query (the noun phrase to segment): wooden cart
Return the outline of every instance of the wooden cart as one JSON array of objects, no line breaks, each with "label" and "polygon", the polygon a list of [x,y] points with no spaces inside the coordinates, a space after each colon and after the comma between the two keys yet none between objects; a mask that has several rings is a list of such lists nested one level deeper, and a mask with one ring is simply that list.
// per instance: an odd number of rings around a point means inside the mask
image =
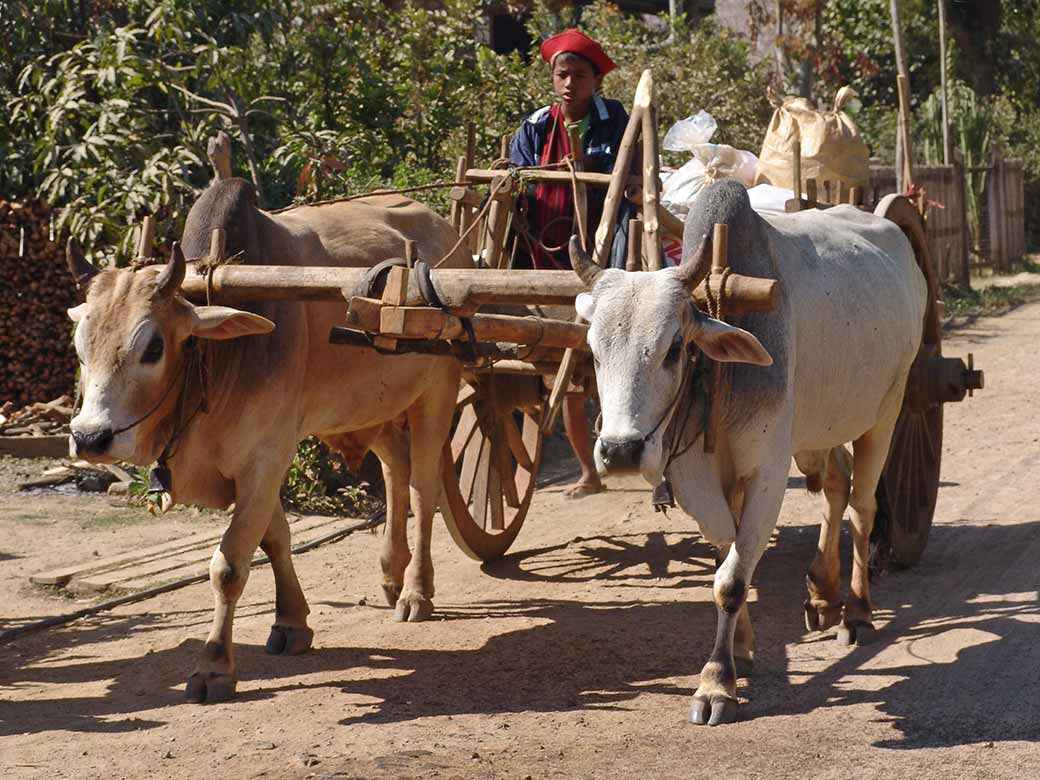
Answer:
[{"label": "wooden cart", "polygon": [[[545,431],[550,430],[564,393],[588,388],[573,371],[585,346],[585,324],[537,315],[490,313],[480,307],[571,305],[585,287],[571,271],[529,271],[510,269],[510,222],[514,215],[514,173],[498,168],[475,168],[471,151],[458,163],[451,218],[477,260],[473,270],[433,269],[412,256],[389,268],[374,293],[353,294],[370,279],[366,269],[223,266],[212,272],[209,291],[214,300],[231,304],[259,299],[350,300],[346,321],[330,335],[333,342],[399,354],[417,353],[452,355],[466,366],[452,434],[444,446],[442,514],[455,541],[466,554],[480,561],[503,556],[516,538],[532,502]],[[983,372],[941,353],[941,302],[919,210],[905,197],[892,195],[880,200],[872,210],[898,224],[910,240],[930,290],[921,350],[911,372],[907,392],[879,489],[874,551],[878,563],[914,564],[924,550],[937,497],[942,439],[942,405],[983,386]],[[643,207],[642,221],[632,226],[643,255],[630,256],[629,268],[661,268],[661,232],[681,234],[681,223],[659,207],[657,135],[652,83],[647,72],[641,82],[613,175],[581,172],[579,159],[571,160],[573,170],[524,171],[526,181],[551,180],[571,182],[579,205],[586,187],[607,187],[603,219],[595,234],[594,257],[600,262],[607,255],[618,203],[625,188]],[[727,285],[728,314],[772,309],[778,282],[729,274]],[[724,248],[694,296],[695,303],[706,309],[707,290],[719,291],[725,260]],[[806,182],[806,195],[789,203],[789,210],[829,207],[815,201],[816,182]],[[635,145],[641,133],[644,164],[640,175],[630,176]],[[185,281],[188,297],[203,298],[207,287],[199,276]],[[843,194],[857,203],[863,196],[855,190]]]}]

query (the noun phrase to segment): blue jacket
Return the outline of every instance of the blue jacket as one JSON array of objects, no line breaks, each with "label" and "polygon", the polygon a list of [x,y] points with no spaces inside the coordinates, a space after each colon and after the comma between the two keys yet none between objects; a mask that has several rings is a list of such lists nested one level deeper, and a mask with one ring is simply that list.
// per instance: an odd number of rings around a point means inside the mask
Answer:
[{"label": "blue jacket", "polygon": [[[628,116],[621,102],[593,95],[593,104],[588,128],[583,137],[585,153],[585,169],[592,172],[611,173],[628,120]],[[512,163],[519,166],[534,166],[540,164],[541,154],[550,130],[550,106],[545,106],[524,117],[509,146],[509,158]],[[624,269],[627,246],[628,219],[635,213],[633,205],[627,200],[622,200],[610,262],[611,267]],[[589,188],[589,209],[592,220],[591,228],[594,233],[602,208],[606,190],[601,188]]]},{"label": "blue jacket", "polygon": [[[620,102],[594,95],[589,127],[583,138],[586,158],[586,170],[605,173],[611,173],[629,116]],[[510,161],[519,166],[539,165],[541,153],[550,130],[550,106],[545,106],[526,116],[511,141],[509,149]]]}]

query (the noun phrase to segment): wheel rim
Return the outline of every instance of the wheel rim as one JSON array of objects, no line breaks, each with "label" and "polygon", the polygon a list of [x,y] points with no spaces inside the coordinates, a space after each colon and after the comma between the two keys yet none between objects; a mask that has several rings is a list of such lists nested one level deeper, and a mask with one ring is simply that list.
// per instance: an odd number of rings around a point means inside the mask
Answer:
[{"label": "wheel rim", "polygon": [[939,291],[931,264],[924,227],[918,213],[911,202],[902,196],[887,196],[874,212],[896,223],[911,242],[917,262],[925,277],[928,289],[928,299],[922,325],[922,344],[910,372],[902,406],[876,494],[877,510],[873,536],[872,569],[882,568],[888,563],[906,567],[914,565],[920,558],[927,542],[937,501],[941,466],[943,413],[942,404],[930,400],[924,388],[929,364],[941,356],[941,325],[938,311]]},{"label": "wheel rim", "polygon": [[493,560],[506,552],[515,539],[526,517],[533,495],[541,451],[540,404],[517,409],[494,391],[502,380],[517,381],[515,377],[497,378],[480,377],[462,390],[457,407],[457,421],[452,434],[442,453],[442,470],[444,493],[441,508],[448,529],[456,543],[466,554],[477,560]]}]

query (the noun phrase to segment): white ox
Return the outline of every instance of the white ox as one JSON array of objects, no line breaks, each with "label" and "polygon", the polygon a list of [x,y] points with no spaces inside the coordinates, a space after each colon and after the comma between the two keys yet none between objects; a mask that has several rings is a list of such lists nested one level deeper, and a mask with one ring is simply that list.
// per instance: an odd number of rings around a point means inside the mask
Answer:
[{"label": "white ox", "polygon": [[[725,180],[707,189],[696,202],[685,227],[683,265],[651,274],[598,269],[572,240],[572,263],[591,291],[577,297],[577,311],[591,323],[587,339],[593,353],[602,409],[602,427],[594,450],[601,470],[639,472],[655,487],[667,478],[682,509],[696,519],[704,538],[721,549],[713,590],[718,613],[717,636],[691,705],[691,722],[712,725],[735,720],[737,671],[751,666],[752,637],[746,602],[749,584],[778,518],[792,456],[825,487],[830,508],[809,578],[810,602],[827,624],[841,611],[837,540],[846,498],[851,506],[855,551],[851,593],[843,608],[843,635],[855,641],[872,632],[866,551],[876,508],[875,492],[901,405],[907,377],[920,343],[928,288],[907,239],[895,224],[848,206],[763,219],[752,210],[743,186]],[[692,305],[690,292],[703,276],[713,223],[728,224],[730,266],[736,273],[780,280],[782,290],[776,310],[734,318],[740,328],[706,317]],[[705,454],[699,440],[705,403],[695,391],[699,351],[716,361],[732,363],[729,390],[719,398],[721,421],[715,454]],[[851,497],[847,489],[845,441],[854,443]]]},{"label": "white ox", "polygon": [[[81,366],[82,408],[72,421],[72,454],[94,461],[124,460],[148,466],[167,448],[174,501],[216,507],[235,505],[231,522],[211,560],[210,575],[216,602],[213,625],[186,691],[190,701],[219,700],[233,695],[237,679],[232,647],[232,616],[249,574],[250,561],[258,545],[270,556],[276,583],[275,621],[266,646],[269,652],[288,655],[308,650],[313,634],[306,621],[309,610],[290,558],[290,534],[278,492],[300,439],[317,434],[340,448],[363,453],[370,445],[382,461],[386,484],[388,526],[381,554],[384,590],[398,620],[420,621],[431,615],[434,590],[429,535],[440,492],[440,452],[450,427],[461,372],[455,360],[428,356],[382,356],[373,351],[329,345],[330,326],[342,322],[345,305],[283,301],[259,304],[247,312],[220,306],[194,306],[177,293],[186,268],[179,248],[165,267],[97,272],[70,243],[70,266],[81,281],[88,279],[86,302],[69,311],[77,325],[74,339]],[[451,250],[459,237],[449,224],[420,204],[398,196],[383,196],[267,214],[256,209],[253,187],[241,179],[218,181],[202,194],[187,217],[182,247],[191,258],[207,255],[212,229],[226,228],[228,255],[241,253],[244,263],[360,267],[403,255],[405,239],[415,239],[421,257],[438,260]],[[405,532],[410,491],[418,529],[415,557],[411,557]],[[443,265],[462,268],[471,263],[464,252],[456,250]],[[411,442],[402,426],[387,422],[405,417]]]}]

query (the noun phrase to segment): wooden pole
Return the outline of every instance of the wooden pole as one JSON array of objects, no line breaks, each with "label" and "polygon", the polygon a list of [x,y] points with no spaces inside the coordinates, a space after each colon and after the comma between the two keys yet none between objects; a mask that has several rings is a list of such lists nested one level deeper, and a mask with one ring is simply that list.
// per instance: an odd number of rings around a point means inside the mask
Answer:
[{"label": "wooden pole", "polygon": [[[575,177],[572,181],[574,201],[574,217],[582,247],[587,252],[589,247],[587,225],[588,213],[587,186]],[[583,172],[585,155],[582,140],[577,126],[572,126],[568,131],[569,156],[575,172]]]},{"label": "wooden pole", "polygon": [[214,228],[211,234],[211,238],[209,254],[210,261],[219,261],[225,259],[226,236],[226,232],[224,228]]},{"label": "wooden pole", "polygon": [[942,115],[943,161],[945,165],[951,165],[951,152],[948,113],[947,97],[946,48],[946,0],[937,0],[938,8],[940,49],[941,106]]},{"label": "wooden pole", "polygon": [[475,134],[476,130],[475,123],[471,121],[466,124],[467,131],[465,153],[465,157],[467,165],[467,169],[473,167],[475,163]]},{"label": "wooden pole", "polygon": [[148,215],[143,218],[137,250],[137,257],[142,258],[151,258],[153,255],[152,249],[155,235],[155,223],[153,215]]},{"label": "wooden pole", "polygon": [[648,270],[655,271],[663,267],[663,255],[659,227],[658,208],[659,204],[660,164],[653,79],[649,73],[645,72],[646,105],[642,115],[643,185],[643,211],[644,249],[647,259]]},{"label": "wooden pole", "polygon": [[[453,227],[461,234],[464,229],[463,225],[465,220],[463,215],[468,211],[468,207],[459,200],[453,200],[451,204],[450,217],[450,221]],[[455,178],[455,182],[463,182],[467,167],[465,156],[459,156],[457,163]]]},{"label": "wooden pole", "polygon": [[[898,4],[900,0],[890,0],[890,12],[893,34],[893,39],[897,68],[897,78],[902,77],[909,84],[904,42]],[[906,160],[910,154],[907,146],[908,136],[902,133],[903,111],[903,101],[900,93],[900,131],[897,135],[896,174],[898,187],[900,192],[905,192],[910,183],[904,176],[907,167]]]},{"label": "wooden pole", "polygon": [[[496,197],[490,207],[487,219],[487,233],[488,239],[486,257],[486,261],[489,268],[499,268],[504,254],[506,232],[508,220],[512,209],[512,197],[500,198]],[[500,178],[492,183],[492,189],[501,195],[508,195],[508,188],[512,184],[505,184]]]},{"label": "wooden pole", "polygon": [[[540,170],[519,168],[526,181],[531,182],[569,183],[572,179],[570,171],[562,170]],[[489,183],[504,174],[501,169],[471,168],[465,172],[465,179],[474,183]],[[582,172],[577,174],[577,179],[587,185],[601,187],[609,187],[612,178],[612,174],[592,172]],[[639,175],[629,176],[625,182],[626,186],[642,184]]]},{"label": "wooden pole", "polygon": [[794,192],[794,197],[800,201],[802,197],[801,153],[801,149],[800,128],[796,120],[794,120],[794,131],[792,135],[793,146],[792,149],[792,188]]},{"label": "wooden pole", "polygon": [[[233,305],[251,302],[282,300],[343,302],[344,298],[354,297],[367,272],[368,268],[224,265],[213,270],[212,289],[214,303]],[[433,269],[430,278],[439,298],[449,310],[465,310],[488,304],[573,305],[575,297],[587,289],[573,271],[459,269]],[[735,314],[753,311],[770,311],[775,305],[780,288],[775,280],[731,274],[727,286],[727,310]],[[202,276],[189,272],[180,288],[187,299],[196,302],[205,301],[206,279]],[[404,305],[419,305],[424,303],[416,281],[410,278]],[[707,301],[702,284],[694,293],[694,300],[701,306]]]},{"label": "wooden pole", "polygon": [[643,270],[642,248],[641,236],[642,238],[642,228],[638,219],[634,218],[629,220],[628,229],[628,239],[626,263],[626,271],[639,271]]},{"label": "wooden pole", "polygon": [[[605,266],[613,246],[615,224],[621,200],[625,192],[635,153],[636,146],[642,126],[642,115],[646,108],[645,102],[649,97],[649,91],[645,82],[650,76],[650,70],[644,70],[636,91],[632,112],[630,116],[619,148],[604,202],[603,212],[596,232],[594,260],[601,267]],[[633,240],[630,230],[629,241]]]},{"label": "wooden pole", "polygon": [[909,84],[906,76],[899,74],[897,80],[900,106],[899,129],[903,152],[901,175],[902,182],[901,189],[905,192],[913,185],[914,181],[912,163],[912,152],[909,127],[910,119]]}]

